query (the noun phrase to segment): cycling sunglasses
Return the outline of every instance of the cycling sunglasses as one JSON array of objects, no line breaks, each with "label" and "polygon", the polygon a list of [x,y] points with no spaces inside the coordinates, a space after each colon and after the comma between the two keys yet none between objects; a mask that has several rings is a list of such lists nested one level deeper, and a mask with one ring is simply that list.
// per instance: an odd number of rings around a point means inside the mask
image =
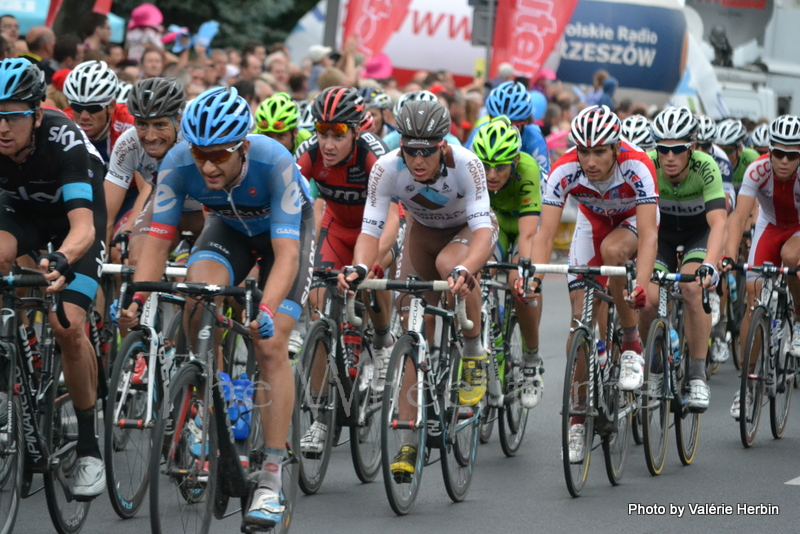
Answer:
[{"label": "cycling sunglasses", "polygon": [[490,169],[494,169],[500,173],[504,172],[510,168],[513,162],[490,162],[482,161],[486,173],[488,173]]},{"label": "cycling sunglasses", "polygon": [[83,104],[72,104],[71,107],[74,113],[77,115],[85,111],[91,114],[96,114],[100,112],[108,106],[100,104],[81,105]]},{"label": "cycling sunglasses", "polygon": [[262,131],[267,131],[282,132],[287,129],[285,122],[278,120],[271,123],[271,124],[267,121],[260,121],[257,126]]},{"label": "cycling sunglasses", "polygon": [[422,156],[423,158],[427,158],[432,156],[438,153],[443,143],[441,141],[435,145],[426,147],[413,147],[402,145],[400,147],[403,153],[411,157]]},{"label": "cycling sunglasses", "polygon": [[697,148],[702,151],[708,151],[712,148],[712,143],[710,142],[697,142]]},{"label": "cycling sunglasses", "polygon": [[204,163],[209,160],[212,164],[217,165],[228,161],[235,152],[243,145],[244,141],[243,140],[230,148],[213,151],[203,151],[198,149],[200,148],[191,145],[190,148],[193,158],[199,163]]},{"label": "cycling sunglasses", "polygon": [[324,134],[330,131],[335,135],[342,135],[351,130],[349,125],[345,123],[331,123],[315,122],[315,129],[318,133],[322,133]]},{"label": "cycling sunglasses", "polygon": [[676,155],[682,154],[688,150],[692,147],[692,143],[684,143],[686,144],[670,145],[657,144],[656,149],[659,154],[666,155],[671,152]]},{"label": "cycling sunglasses", "polygon": [[779,160],[786,158],[790,162],[794,162],[800,160],[800,150],[787,151],[785,150],[775,148],[770,146],[769,149],[771,156]]},{"label": "cycling sunglasses", "polygon": [[36,108],[31,110],[21,111],[4,112],[0,112],[0,120],[5,119],[9,126],[18,124],[28,117],[32,116],[36,112]]},{"label": "cycling sunglasses", "polygon": [[731,154],[740,148],[742,148],[738,145],[720,145],[720,147],[725,153],[729,155]]}]

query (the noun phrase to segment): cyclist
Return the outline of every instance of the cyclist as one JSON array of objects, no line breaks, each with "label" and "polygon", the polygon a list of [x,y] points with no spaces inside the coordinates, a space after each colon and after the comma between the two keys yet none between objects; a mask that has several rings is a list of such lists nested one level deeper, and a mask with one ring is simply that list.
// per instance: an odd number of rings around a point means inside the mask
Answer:
[{"label": "cyclist", "polygon": [[[539,180],[540,176],[538,165],[533,157],[521,151],[521,135],[506,116],[500,116],[487,123],[477,134],[472,145],[472,150],[483,163],[488,187],[491,207],[497,219],[499,228],[497,244],[494,254],[497,261],[506,261],[506,254],[510,251],[511,261],[518,262],[520,256],[530,257],[532,253],[532,243],[538,227],[541,204]],[[514,308],[521,326],[523,346],[524,365],[523,370],[524,382],[521,398],[524,407],[533,408],[540,402],[543,392],[543,362],[539,354],[539,325],[542,307],[532,307],[520,299],[516,299]],[[518,275],[516,271],[509,271],[509,290],[513,291]]]},{"label": "cyclist", "polygon": [[0,61],[0,174],[0,233],[0,272],[8,273],[17,257],[27,254],[36,255],[51,242],[56,252],[40,255],[39,267],[51,283],[46,292],[62,292],[62,306],[71,325],[67,330],[61,326],[53,312],[49,313],[49,321],[61,352],[64,380],[74,407],[78,430],[76,451],[78,460],[69,481],[71,493],[79,501],[90,500],[103,493],[105,486],[105,470],[96,436],[96,422],[97,358],[85,332],[86,312],[94,299],[100,277],[98,271],[104,253],[105,206],[103,195],[104,165],[102,159],[78,126],[59,111],[40,107],[47,91],[43,72],[25,59],[13,58]]},{"label": "cyclist", "polygon": [[748,134],[746,129],[740,120],[736,119],[726,119],[717,124],[716,143],[727,155],[732,168],[732,181],[737,194],[742,183],[745,171],[750,164],[761,156],[753,149],[744,147],[744,142]]},{"label": "cyclist", "polygon": [[[365,112],[363,99],[355,89],[338,86],[326,89],[315,98],[311,108],[315,121],[315,135],[299,148],[296,157],[302,175],[314,180],[325,206],[314,261],[314,267],[339,270],[352,263],[353,252],[361,227],[367,195],[368,178],[376,161],[386,153],[386,147],[378,137],[368,132],[360,132],[360,124]],[[390,331],[391,307],[391,294],[384,292],[377,294],[380,311],[369,310],[374,328],[373,348],[376,388],[380,389],[395,340]],[[321,422],[315,421],[301,441],[301,449],[304,454],[311,455],[321,452],[329,429]],[[393,203],[392,215],[387,222],[386,234],[382,242],[382,260],[396,243],[400,225],[396,205]],[[318,309],[323,301],[324,284],[320,282],[312,285],[310,298],[312,308]],[[317,358],[318,365],[325,366],[324,359]]]},{"label": "cyclist", "polygon": [[[244,518],[245,526],[267,530],[280,522],[284,507],[280,502],[281,486],[281,467],[294,399],[294,382],[287,354],[289,334],[302,309],[310,275],[310,258],[312,243],[313,213],[296,166],[291,156],[279,143],[261,135],[247,135],[253,129],[249,105],[234,88],[216,88],[205,91],[192,102],[182,117],[181,130],[185,140],[168,153],[161,166],[156,193],[157,203],[146,245],[149,254],[140,258],[134,281],[160,280],[187,195],[201,202],[209,215],[188,262],[187,280],[222,285],[236,285],[242,282],[257,261],[261,267],[259,285],[263,292],[258,315],[249,325],[262,378],[270,387],[257,389],[256,395],[263,422],[265,460],[251,504]],[[132,328],[138,321],[136,315],[147,295],[137,293],[132,303],[119,319],[120,327]],[[190,343],[197,338],[198,315],[188,308],[186,331]]]},{"label": "cyclist", "polygon": [[[475,291],[475,275],[491,256],[497,238],[496,221],[491,212],[484,169],[479,159],[465,148],[449,146],[444,138],[452,123],[447,108],[439,102],[416,101],[405,104],[398,117],[397,125],[401,138],[401,148],[385,155],[374,165],[370,177],[369,198],[365,207],[363,222],[353,255],[354,273],[339,276],[339,289],[345,291],[351,282],[365,278],[379,255],[379,247],[391,201],[398,198],[414,220],[404,238],[403,249],[409,257],[401,265],[401,279],[414,272],[424,280],[448,279],[453,292],[466,299],[468,317],[475,323],[472,329],[464,332],[462,387],[458,393],[461,405],[474,405],[481,401],[486,389],[485,367],[487,354],[480,341],[480,291]],[[392,473],[413,474],[418,451],[411,444],[411,436],[406,434],[403,445],[391,464]],[[400,392],[402,417],[409,414],[413,420],[415,408],[407,401],[410,384],[404,383]],[[456,279],[450,278],[453,271],[458,273]]]},{"label": "cyclist", "polygon": [[[507,116],[513,124],[520,130],[522,138],[522,152],[529,154],[536,160],[540,168],[540,184],[543,188],[551,168],[547,146],[539,127],[532,123],[533,105],[532,97],[522,82],[507,81],[501,84],[490,92],[486,99],[486,110],[490,119],[503,115]],[[470,148],[477,132],[484,126],[481,125],[474,129],[465,146]]]},{"label": "cyclist", "polygon": [[127,106],[116,101],[119,85],[118,78],[112,69],[103,61],[89,61],[80,64],[68,74],[64,83],[63,91],[70,105],[64,112],[81,127],[107,163],[119,136],[134,125],[134,118],[129,114]]},{"label": "cyclist", "polygon": [[[130,242],[130,264],[136,265],[142,252],[143,237],[149,233],[154,208],[152,198],[160,165],[167,152],[181,140],[179,123],[185,103],[185,96],[183,85],[175,79],[154,77],[136,82],[130,93],[127,106],[135,121],[134,128],[126,131],[119,138],[114,148],[105,180],[105,194],[109,221],[113,222],[124,202],[129,189],[136,176],[140,177],[144,184],[138,188],[138,198],[131,211],[135,218],[135,224],[129,217],[127,225],[133,230]],[[200,203],[189,198],[184,206],[180,227],[199,235],[204,223]],[[108,224],[106,239],[110,241],[113,231],[113,224]],[[178,232],[173,243],[173,249],[180,236]]]},{"label": "cyclist", "polygon": [[[649,285],[657,250],[658,195],[653,164],[647,154],[620,139],[621,124],[617,116],[605,106],[590,106],[575,117],[571,124],[570,138],[577,145],[557,160],[549,177],[543,203],[540,228],[534,239],[532,263],[547,263],[550,259],[565,202],[571,194],[579,201],[579,209],[569,257],[570,265],[622,265],[636,254],[637,258],[637,286],[628,296],[622,278],[612,278],[607,284],[618,310],[623,336],[619,387],[623,390],[634,390],[643,384],[643,369],[642,348],[638,330],[638,310],[646,306],[647,294],[644,288]],[[585,433],[584,421],[577,418],[571,424],[570,456],[572,461],[580,461],[584,454],[583,446]],[[579,317],[582,301],[580,280],[572,279],[569,284],[573,317]],[[543,277],[535,278],[528,291],[535,292],[541,285]]]},{"label": "cyclist", "polygon": [[372,131],[377,136],[383,138],[391,132],[396,131],[395,127],[388,123],[387,116],[392,108],[391,98],[380,88],[364,87],[359,90],[359,94],[361,95],[365,102],[367,114],[372,116],[374,124]]},{"label": "cyclist", "polygon": [[[718,284],[719,278],[716,268],[724,247],[724,237],[727,214],[721,175],[712,157],[701,151],[693,150],[697,120],[689,109],[670,107],[658,114],[652,123],[652,133],[656,143],[656,150],[649,153],[657,172],[660,218],[657,255],[655,268],[662,271],[696,274],[702,277],[697,283],[681,283],[680,288],[685,301],[685,332],[690,355],[688,408],[700,412],[707,410],[710,394],[706,379],[705,365],[712,320],[703,310],[701,298],[701,286],[708,289]],[[640,322],[645,339],[650,325],[657,314],[659,285],[648,284],[648,305],[642,310]],[[677,249],[680,245],[684,249],[683,257],[678,265]]]},{"label": "cyclist", "polygon": [[[393,113],[395,120],[396,125],[402,108],[409,102],[422,101],[438,102],[438,97],[429,91],[413,91],[404,94],[398,99],[393,108]],[[383,139],[389,150],[397,150],[400,146],[401,134],[396,130],[387,134]],[[457,137],[452,134],[448,131],[445,139],[449,146],[461,146],[462,144]]]},{"label": "cyclist", "polygon": [[301,144],[313,135],[307,130],[298,128],[300,115],[297,105],[288,93],[280,92],[269,97],[260,104],[255,113],[256,133],[265,135],[277,141],[293,154]]},{"label": "cyclist", "polygon": [[757,126],[750,135],[748,139],[748,146],[763,156],[765,154],[769,152],[769,124],[763,123]]},{"label": "cyclist", "polygon": [[630,144],[635,145],[645,151],[649,151],[655,149],[655,143],[652,137],[650,123],[646,118],[640,115],[632,115],[621,121],[621,137]]},{"label": "cyclist", "polygon": [[710,117],[700,114],[695,115],[698,122],[696,133],[696,141],[694,146],[694,150],[699,150],[711,156],[717,164],[723,181],[723,187],[729,207],[728,211],[732,210],[735,205],[735,191],[733,185],[733,168],[726,152],[715,143],[717,135],[717,127],[715,122]]},{"label": "cyclist", "polygon": [[[727,228],[726,254],[737,253],[745,224],[749,218],[757,200],[760,208],[747,264],[762,265],[767,262],[795,269],[800,263],[800,203],[797,199],[800,188],[798,169],[800,162],[800,116],[784,115],[774,120],[769,126],[770,144],[769,155],[761,158],[750,165],[744,174],[736,208],[728,219]],[[791,350],[795,356],[800,356],[800,281],[795,277],[789,277],[788,284],[794,303],[794,323]],[[756,306],[756,274],[747,272],[746,282],[749,301],[740,332],[748,332],[752,307]],[[737,391],[730,414],[738,420],[739,414],[739,392]],[[742,351],[744,346],[746,336],[742,336]]]}]

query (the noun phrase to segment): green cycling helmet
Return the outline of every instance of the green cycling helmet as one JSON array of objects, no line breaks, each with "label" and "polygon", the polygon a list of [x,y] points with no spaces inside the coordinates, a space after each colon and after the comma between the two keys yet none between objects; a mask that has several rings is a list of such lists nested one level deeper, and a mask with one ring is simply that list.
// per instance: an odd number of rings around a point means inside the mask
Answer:
[{"label": "green cycling helmet", "polygon": [[520,154],[522,141],[520,134],[516,127],[512,126],[511,122],[504,114],[491,120],[484,126],[478,130],[472,145],[472,150],[481,161],[488,163],[510,163]]},{"label": "green cycling helmet", "polygon": [[281,133],[298,127],[299,121],[299,112],[296,104],[288,93],[280,92],[264,100],[259,106],[255,114],[256,128],[256,132],[260,134],[273,133]]}]

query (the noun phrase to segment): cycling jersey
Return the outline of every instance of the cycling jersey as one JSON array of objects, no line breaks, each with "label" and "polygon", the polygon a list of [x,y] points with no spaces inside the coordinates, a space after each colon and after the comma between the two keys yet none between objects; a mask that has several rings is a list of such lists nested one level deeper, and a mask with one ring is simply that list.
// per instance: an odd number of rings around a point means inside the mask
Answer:
[{"label": "cycling jersey", "polygon": [[293,155],[297,154],[299,147],[307,140],[314,136],[311,131],[299,128],[295,136],[293,151]]},{"label": "cycling jersey", "polygon": [[715,209],[725,209],[726,205],[720,172],[713,158],[707,154],[697,150],[692,153],[686,178],[677,184],[673,184],[665,177],[659,162],[657,150],[648,153],[656,169],[658,185],[659,208],[661,217],[659,232],[679,232],[700,227],[708,228],[706,214]]},{"label": "cycling jersey", "polygon": [[364,209],[362,232],[379,238],[385,225],[390,202],[394,199],[401,201],[405,210],[414,218],[415,222],[431,228],[447,229],[458,228],[467,224],[473,232],[481,228],[493,228],[489,198],[483,164],[473,153],[463,147],[451,146],[446,157],[447,176],[442,176],[433,184],[429,186],[415,181],[407,167],[399,149],[386,154],[376,162],[370,176],[368,201]]},{"label": "cycling jersey", "polygon": [[737,194],[741,187],[745,173],[750,164],[761,157],[759,153],[753,149],[749,148],[744,148],[741,153],[736,168],[733,170],[732,179]]},{"label": "cycling jersey", "polygon": [[[546,142],[539,127],[534,124],[527,124],[521,133],[522,141],[521,151],[532,156],[539,165],[540,173],[540,185],[544,194],[544,185],[551,170],[551,166]],[[476,127],[472,132],[465,145],[467,148],[471,148],[473,140],[479,129],[489,123],[485,122]]]},{"label": "cycling jersey", "polygon": [[789,180],[783,181],[776,180],[773,175],[770,157],[766,154],[759,159],[749,165],[744,175],[739,195],[757,198],[760,208],[758,219],[782,229],[794,228],[800,226],[800,182],[797,171]]},{"label": "cycling jersey", "polygon": [[499,227],[499,236],[498,243],[503,254],[508,250],[510,244],[514,242],[519,233],[518,222],[521,217],[539,215],[541,210],[541,201],[539,181],[540,174],[538,165],[532,157],[525,153],[520,153],[520,159],[504,187],[497,192],[489,191],[490,205],[497,218]]},{"label": "cycling jersey", "polygon": [[180,219],[185,197],[189,196],[202,204],[206,210],[218,216],[232,228],[250,237],[269,232],[272,238],[300,239],[301,211],[312,210],[302,178],[290,154],[280,143],[262,135],[251,134],[247,137],[251,144],[246,156],[240,177],[230,191],[212,191],[207,188],[185,141],[172,148],[163,161],[159,173],[151,227],[149,235],[170,240],[174,237]]},{"label": "cycling jersey", "polygon": [[[382,138],[383,142],[387,145],[387,151],[397,150],[400,146],[400,140],[402,136],[397,130],[392,131]],[[444,138],[450,146],[462,146],[461,141],[457,137],[450,133],[447,133]]]},{"label": "cycling jersey", "polygon": [[[138,172],[146,182],[155,188],[161,160],[157,160],[148,155],[141,144],[138,134],[132,127],[120,136],[113,150],[105,180],[127,190],[134,181],[134,173]],[[184,206],[184,211],[197,211],[202,208],[198,202],[192,199],[188,199]],[[183,141],[179,133],[178,142]]]},{"label": "cycling jersey", "polygon": [[733,186],[733,168],[726,153],[717,144],[712,144],[711,156],[717,164],[722,178],[723,185],[723,189],[726,194],[734,194],[735,192]]},{"label": "cycling jersey", "polygon": [[579,202],[579,210],[586,215],[589,220],[596,220],[612,227],[616,227],[624,220],[635,215],[637,204],[655,204],[658,200],[655,167],[647,154],[625,142],[621,142],[616,165],[605,192],[601,192],[584,174],[579,163],[577,149],[572,148],[556,161],[547,182],[546,193],[543,199],[543,204],[563,208],[568,196],[572,195]]},{"label": "cycling jersey", "polygon": [[334,167],[325,167],[319,152],[319,144],[316,134],[297,149],[296,161],[302,175],[315,181],[320,197],[326,201],[326,212],[330,211],[331,215],[340,225],[352,228],[360,227],[367,195],[367,187],[371,169],[376,161],[386,153],[386,146],[379,138],[368,132],[362,132],[357,141],[352,155],[343,163]]},{"label": "cycling jersey", "polygon": [[[108,163],[110,156],[117,141],[124,132],[133,127],[135,118],[129,112],[126,104],[117,104],[114,110],[111,114],[108,131],[106,136],[99,140],[91,141],[102,157],[104,162]],[[64,110],[64,112],[70,119],[75,120],[74,113],[71,107]]]}]

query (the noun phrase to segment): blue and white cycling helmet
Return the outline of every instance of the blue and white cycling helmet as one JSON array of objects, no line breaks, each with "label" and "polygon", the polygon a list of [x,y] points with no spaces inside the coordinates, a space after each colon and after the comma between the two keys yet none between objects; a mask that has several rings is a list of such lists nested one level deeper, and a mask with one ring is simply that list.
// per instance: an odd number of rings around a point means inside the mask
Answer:
[{"label": "blue and white cycling helmet", "polygon": [[253,120],[249,105],[244,98],[238,95],[238,91],[232,87],[221,87],[205,91],[192,101],[183,115],[181,122],[181,130],[184,138],[193,145],[200,146],[209,146],[237,142],[245,138],[252,129],[253,125]]},{"label": "blue and white cycling helmet", "polygon": [[45,77],[43,71],[26,59],[20,58],[11,58],[0,61],[0,101],[12,100],[30,103],[37,107],[45,97],[46,91]]},{"label": "blue and white cycling helmet", "polygon": [[505,115],[513,122],[523,121],[529,119],[533,112],[533,105],[531,96],[523,84],[519,82],[508,81],[501,84],[490,92],[486,100],[486,111],[492,117],[497,117],[501,115]]}]

